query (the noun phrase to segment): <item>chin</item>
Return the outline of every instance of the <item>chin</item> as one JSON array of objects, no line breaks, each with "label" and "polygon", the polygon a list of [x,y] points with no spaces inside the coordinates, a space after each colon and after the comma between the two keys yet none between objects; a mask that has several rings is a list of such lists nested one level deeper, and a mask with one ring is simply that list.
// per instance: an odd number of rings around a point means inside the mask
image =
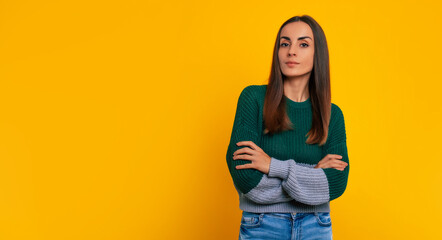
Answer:
[{"label": "chin", "polygon": [[283,71],[284,76],[289,77],[294,77],[301,76],[307,73],[300,73],[296,71],[292,71],[294,72],[286,72],[284,73]]}]

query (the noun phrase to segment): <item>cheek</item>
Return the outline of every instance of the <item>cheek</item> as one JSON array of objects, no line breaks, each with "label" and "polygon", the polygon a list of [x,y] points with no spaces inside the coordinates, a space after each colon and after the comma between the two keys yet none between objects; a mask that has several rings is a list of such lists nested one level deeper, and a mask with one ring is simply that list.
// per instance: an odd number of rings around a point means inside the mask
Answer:
[{"label": "cheek", "polygon": [[282,55],[283,55],[281,51],[279,51],[278,54],[278,60],[281,64]]},{"label": "cheek", "polygon": [[313,65],[314,57],[314,52],[313,50],[310,54],[309,61],[311,65]]}]

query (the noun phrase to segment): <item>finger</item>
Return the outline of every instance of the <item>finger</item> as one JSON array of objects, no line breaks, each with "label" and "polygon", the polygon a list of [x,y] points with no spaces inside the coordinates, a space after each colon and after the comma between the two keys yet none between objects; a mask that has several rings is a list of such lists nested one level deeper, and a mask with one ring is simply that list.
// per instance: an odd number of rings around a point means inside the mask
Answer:
[{"label": "finger", "polygon": [[341,163],[343,163],[343,162],[339,160],[335,160],[331,161],[327,161],[323,163],[318,163],[317,168],[335,168],[335,169],[343,171],[345,169],[346,165]]},{"label": "finger", "polygon": [[258,147],[254,142],[250,141],[240,141],[242,142],[238,142],[237,145],[240,146],[244,146],[242,145],[248,146],[255,150],[260,150],[262,149]]},{"label": "finger", "polygon": [[342,159],[342,156],[337,154],[327,154],[327,156],[330,156],[328,157],[333,158]]},{"label": "finger", "polygon": [[338,160],[332,160],[328,161],[328,166],[333,168],[344,167],[338,162],[336,161]]},{"label": "finger", "polygon": [[335,159],[335,161],[339,164],[344,167],[348,165],[348,163],[344,161]]},{"label": "finger", "polygon": [[330,161],[342,163],[344,163],[346,162],[342,160],[332,156],[330,156],[325,159],[322,160],[326,161]]},{"label": "finger", "polygon": [[322,168],[331,168],[336,169],[342,171],[346,168],[342,166],[331,165],[327,165],[329,166],[322,166]]},{"label": "finger", "polygon": [[345,168],[347,165],[347,163],[339,160],[334,160],[332,164],[334,168],[335,167],[340,168]]},{"label": "finger", "polygon": [[333,167],[339,170],[343,171],[345,168],[344,166],[335,166],[337,167]]},{"label": "finger", "polygon": [[252,148],[257,151],[262,151],[262,149],[252,141],[250,141],[250,143],[253,147]]},{"label": "finger", "polygon": [[237,169],[244,169],[253,168],[253,164],[250,163],[250,164],[237,165],[236,168]]},{"label": "finger", "polygon": [[336,162],[338,161],[334,159],[327,161],[320,166],[323,168],[339,168],[343,167],[340,163]]},{"label": "finger", "polygon": [[233,155],[233,156],[245,153],[247,153],[252,155],[254,152],[255,151],[249,148],[245,147],[240,149],[239,149],[234,152]]},{"label": "finger", "polygon": [[252,156],[247,154],[239,154],[235,156],[234,155],[233,160],[252,160]]},{"label": "finger", "polygon": [[346,164],[346,162],[342,160],[338,159],[332,159],[331,161],[335,162],[333,163]]}]

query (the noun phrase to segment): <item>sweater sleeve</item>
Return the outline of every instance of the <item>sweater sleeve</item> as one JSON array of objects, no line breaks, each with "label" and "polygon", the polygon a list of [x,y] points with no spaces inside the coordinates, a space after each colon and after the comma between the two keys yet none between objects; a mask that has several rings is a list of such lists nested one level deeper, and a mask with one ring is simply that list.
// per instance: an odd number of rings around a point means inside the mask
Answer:
[{"label": "sweater sleeve", "polygon": [[330,124],[330,130],[326,144],[323,146],[322,159],[328,154],[337,154],[342,156],[341,160],[347,163],[347,167],[343,171],[333,168],[314,168],[303,166],[296,164],[295,160],[291,159],[285,161],[272,158],[268,175],[271,177],[277,177],[282,179],[282,186],[291,197],[300,202],[311,205],[315,205],[322,204],[335,199],[342,195],[346,189],[350,165],[347,151],[345,126],[343,113],[337,105],[335,105],[335,113]]},{"label": "sweater sleeve", "polygon": [[251,141],[260,146],[261,133],[258,129],[260,128],[259,121],[259,106],[254,93],[256,85],[251,85],[243,89],[239,97],[231,136],[226,155],[227,165],[235,187],[240,194],[244,194],[244,196],[257,203],[264,204],[269,204],[281,202],[285,202],[293,200],[282,187],[282,182],[280,178],[274,177],[270,177],[256,169],[236,169],[236,165],[243,165],[252,161],[242,159],[234,160],[233,153],[244,146],[237,146],[236,143],[242,141]]}]

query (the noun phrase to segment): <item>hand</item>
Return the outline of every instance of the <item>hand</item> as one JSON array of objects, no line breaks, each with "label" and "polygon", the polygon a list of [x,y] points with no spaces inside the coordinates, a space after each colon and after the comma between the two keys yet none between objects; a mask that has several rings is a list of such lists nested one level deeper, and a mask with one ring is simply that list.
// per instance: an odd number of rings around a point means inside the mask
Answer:
[{"label": "hand", "polygon": [[342,156],[335,154],[327,154],[322,160],[318,162],[318,164],[313,168],[335,168],[339,170],[343,171],[348,164],[348,163],[338,159],[342,159]]},{"label": "hand", "polygon": [[266,154],[261,148],[251,141],[242,141],[237,143],[238,146],[248,146],[252,148],[245,147],[237,150],[233,153],[233,160],[238,160],[240,159],[253,161],[250,163],[236,166],[236,169],[242,169],[253,168],[258,170],[264,173],[264,174],[268,174],[270,166],[271,157]]}]

